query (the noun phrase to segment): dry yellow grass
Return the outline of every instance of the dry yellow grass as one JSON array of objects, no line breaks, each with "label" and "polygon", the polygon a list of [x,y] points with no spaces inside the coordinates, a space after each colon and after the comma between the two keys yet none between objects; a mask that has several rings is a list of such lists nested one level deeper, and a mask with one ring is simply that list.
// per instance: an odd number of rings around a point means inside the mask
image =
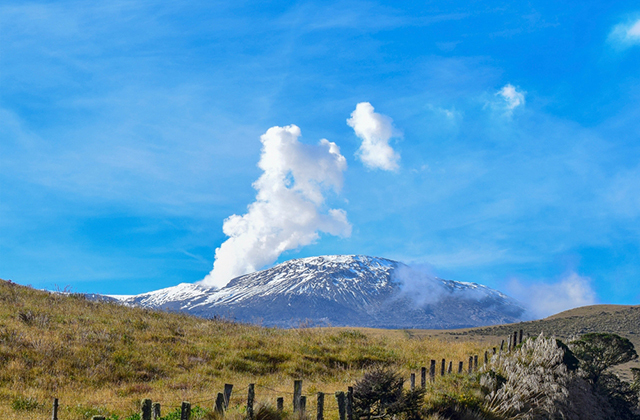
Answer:
[{"label": "dry yellow grass", "polygon": [[[89,418],[94,414],[125,416],[137,411],[141,398],[150,398],[166,407],[176,407],[184,400],[210,408],[225,383],[235,384],[232,406],[243,406],[248,383],[256,383],[256,401],[275,404],[276,397],[284,396],[286,405],[290,405],[293,379],[304,379],[304,394],[313,395],[319,391],[330,393],[346,388],[362,377],[365,370],[375,365],[394,367],[407,377],[429,363],[429,359],[464,361],[471,355],[484,353],[484,345],[474,342],[455,342],[415,335],[406,331],[332,328],[324,329],[304,328],[289,330],[253,326],[121,306],[113,303],[92,302],[79,295],[50,294],[0,280],[0,419],[40,419],[49,417],[53,398],[60,398],[60,420]],[[335,410],[335,400],[330,396],[326,398],[328,418]]]}]

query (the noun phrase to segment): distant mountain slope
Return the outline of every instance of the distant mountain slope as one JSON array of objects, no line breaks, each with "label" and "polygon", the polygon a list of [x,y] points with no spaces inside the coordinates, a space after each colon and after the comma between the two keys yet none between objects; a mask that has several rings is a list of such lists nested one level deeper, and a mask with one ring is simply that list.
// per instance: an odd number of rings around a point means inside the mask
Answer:
[{"label": "distant mountain slope", "polygon": [[184,312],[205,317],[220,316],[241,321],[258,323],[268,326],[292,327],[303,323],[311,325],[352,326],[389,328],[456,328],[514,322],[519,320],[524,310],[515,301],[499,292],[482,285],[423,277],[402,263],[382,258],[348,255],[313,257],[288,261],[269,269],[235,278],[221,290],[197,284],[185,284],[121,299],[126,304]]}]

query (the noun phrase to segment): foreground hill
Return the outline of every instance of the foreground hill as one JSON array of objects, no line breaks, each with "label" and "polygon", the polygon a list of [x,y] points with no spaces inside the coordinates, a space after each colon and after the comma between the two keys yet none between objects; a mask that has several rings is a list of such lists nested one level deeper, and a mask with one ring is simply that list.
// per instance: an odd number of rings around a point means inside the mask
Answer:
[{"label": "foreground hill", "polygon": [[[290,392],[293,379],[304,378],[306,392],[343,390],[362,376],[363,370],[376,365],[390,366],[401,370],[405,375],[427,365],[430,359],[466,360],[470,354],[481,354],[482,348],[474,343],[449,344],[428,338],[412,339],[401,331],[389,331],[388,335],[350,329],[302,329],[282,330],[125,306],[111,302],[90,301],[84,295],[48,293],[0,280],[0,419],[50,419],[50,402],[59,397],[61,406],[60,419],[89,419],[97,413],[124,415],[137,411],[140,399],[147,397],[173,408],[186,400],[209,407],[226,382],[236,385],[235,403],[242,404],[247,383],[256,383],[256,401],[275,403],[275,398]],[[328,411],[336,401],[327,398]]]},{"label": "foreground hill", "polygon": [[380,328],[459,328],[517,322],[525,311],[518,303],[500,292],[479,284],[453,281],[429,277],[398,262],[382,258],[353,255],[334,255],[291,260],[268,269],[236,278],[220,290],[200,284],[186,284],[121,299],[125,304],[182,312],[209,318],[219,316],[244,322],[253,322],[268,326],[293,327],[298,325],[367,327]]}]

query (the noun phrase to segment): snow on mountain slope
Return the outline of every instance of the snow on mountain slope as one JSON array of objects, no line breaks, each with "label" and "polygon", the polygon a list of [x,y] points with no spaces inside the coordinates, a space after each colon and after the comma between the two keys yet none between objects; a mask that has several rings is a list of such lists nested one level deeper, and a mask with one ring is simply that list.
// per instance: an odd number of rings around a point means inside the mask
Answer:
[{"label": "snow on mountain slope", "polygon": [[367,303],[389,284],[391,273],[398,263],[385,259],[360,256],[320,256],[294,260],[276,266],[271,269],[250,274],[236,278],[217,293],[209,297],[203,304],[223,303],[227,304],[238,303],[253,298],[280,295],[311,295],[328,299],[343,303]]},{"label": "snow on mountain slope", "polygon": [[235,278],[221,289],[185,283],[172,287],[121,299],[126,304],[184,312],[206,317],[220,316],[246,322],[257,322],[264,325],[289,327],[300,324],[365,326],[391,328],[449,328],[486,325],[517,321],[524,311],[516,302],[499,292],[482,285],[430,278],[422,278],[402,263],[382,258],[355,255],[314,257],[292,260],[261,271]]}]

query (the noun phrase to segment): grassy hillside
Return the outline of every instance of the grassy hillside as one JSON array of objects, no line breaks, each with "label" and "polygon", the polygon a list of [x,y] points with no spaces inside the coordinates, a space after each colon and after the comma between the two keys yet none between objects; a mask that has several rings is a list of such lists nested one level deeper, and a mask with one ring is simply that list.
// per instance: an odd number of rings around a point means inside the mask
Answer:
[{"label": "grassy hillside", "polygon": [[[175,407],[185,400],[211,407],[216,395],[227,382],[235,385],[233,404],[241,405],[247,384],[256,383],[256,401],[273,403],[278,396],[288,397],[294,379],[304,379],[304,393],[310,395],[318,391],[331,392],[344,389],[362,376],[364,371],[375,364],[399,368],[406,377],[433,359],[462,360],[484,351],[480,344],[474,342],[454,343],[426,337],[416,337],[407,332],[345,329],[305,329],[287,330],[259,327],[126,307],[111,303],[87,301],[82,295],[51,294],[0,280],[0,419],[50,419],[50,405],[54,396],[60,399],[60,419],[84,419],[98,413],[123,416],[137,411],[141,398],[151,398],[167,407]],[[327,398],[327,414],[331,415],[334,398]]]}]

